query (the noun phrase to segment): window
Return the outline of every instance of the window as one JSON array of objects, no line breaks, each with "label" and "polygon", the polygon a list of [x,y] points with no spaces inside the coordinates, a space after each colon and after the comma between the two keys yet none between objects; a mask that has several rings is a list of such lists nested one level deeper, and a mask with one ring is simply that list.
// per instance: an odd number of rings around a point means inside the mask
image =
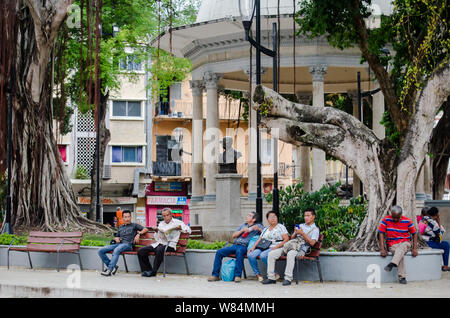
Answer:
[{"label": "window", "polygon": [[143,151],[143,147],[141,146],[137,147],[117,146],[112,146],[112,163],[142,163],[143,159],[142,157]]},{"label": "window", "polygon": [[138,59],[136,56],[131,55],[127,55],[127,57],[126,58],[121,60],[119,64],[119,68],[120,70],[133,71],[141,71],[142,69],[142,64]]},{"label": "window", "polygon": [[141,107],[141,102],[139,101],[113,101],[113,105],[112,116],[115,117],[140,117],[142,116]]}]

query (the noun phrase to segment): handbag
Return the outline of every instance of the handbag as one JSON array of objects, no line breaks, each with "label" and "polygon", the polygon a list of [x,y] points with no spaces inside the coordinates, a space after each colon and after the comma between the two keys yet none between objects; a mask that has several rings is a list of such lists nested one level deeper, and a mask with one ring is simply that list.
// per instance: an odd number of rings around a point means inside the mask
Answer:
[{"label": "handbag", "polygon": [[225,281],[229,282],[234,280],[235,275],[236,259],[232,259],[228,261],[221,266],[221,277],[223,281]]},{"label": "handbag", "polygon": [[[258,244],[257,244],[255,248],[258,249],[262,250],[262,251],[266,250],[272,245],[272,241],[262,238],[261,239]],[[265,232],[267,229],[261,234],[261,238]]]},{"label": "handbag", "polygon": [[268,249],[272,244],[272,241],[264,239],[261,239],[257,246],[256,245],[256,249],[259,249],[263,251]]}]

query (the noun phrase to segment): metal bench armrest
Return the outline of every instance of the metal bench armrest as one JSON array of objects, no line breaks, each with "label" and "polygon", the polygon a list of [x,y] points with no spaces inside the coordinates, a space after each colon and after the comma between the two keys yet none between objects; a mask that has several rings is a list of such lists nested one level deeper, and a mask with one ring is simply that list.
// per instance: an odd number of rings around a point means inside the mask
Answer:
[{"label": "metal bench armrest", "polygon": [[12,247],[14,242],[16,239],[16,237],[14,237],[10,244],[8,248],[8,250]]}]

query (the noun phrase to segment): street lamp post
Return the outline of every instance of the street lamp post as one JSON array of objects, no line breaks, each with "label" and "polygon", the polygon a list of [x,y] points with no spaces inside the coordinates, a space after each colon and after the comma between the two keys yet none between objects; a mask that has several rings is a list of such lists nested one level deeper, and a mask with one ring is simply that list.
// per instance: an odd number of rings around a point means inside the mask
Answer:
[{"label": "street lamp post", "polygon": [[[245,31],[246,40],[256,49],[256,85],[261,85],[261,52],[268,56],[272,57],[274,61],[273,82],[273,87],[276,92],[277,90],[277,79],[276,60],[277,54],[276,49],[277,45],[276,40],[276,23],[273,23],[274,40],[273,51],[261,46],[261,9],[260,0],[239,0],[239,5],[243,24]],[[260,115],[257,110],[256,130],[257,136],[257,142],[256,146],[257,150],[257,187],[256,210],[259,220],[262,220],[262,207],[261,174],[260,147],[260,135],[259,131]],[[278,194],[276,181],[277,183],[277,172],[274,176],[274,210],[278,212]],[[251,28],[254,16],[256,19],[256,39],[251,38],[249,33]],[[275,200],[275,195],[276,197],[276,203]]]}]

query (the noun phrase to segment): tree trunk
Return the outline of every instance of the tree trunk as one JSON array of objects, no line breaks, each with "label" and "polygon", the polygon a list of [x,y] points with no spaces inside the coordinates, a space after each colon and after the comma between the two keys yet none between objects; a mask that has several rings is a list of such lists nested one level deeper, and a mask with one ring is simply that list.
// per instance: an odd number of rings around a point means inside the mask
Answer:
[{"label": "tree trunk", "polygon": [[46,231],[77,230],[98,232],[109,230],[104,226],[89,220],[82,215],[78,206],[68,177],[65,171],[53,133],[53,121],[50,108],[50,77],[49,64],[51,51],[57,32],[67,13],[67,8],[73,1],[44,1],[27,1],[17,1],[16,8],[16,13],[20,18],[17,33],[17,49],[14,60],[16,79],[14,84],[13,107],[13,142],[12,175],[12,225],[17,232],[22,229],[39,228]]},{"label": "tree trunk", "polygon": [[448,64],[446,67],[437,72],[428,80],[421,94],[417,99],[416,112],[411,118],[408,130],[405,135],[405,141],[397,157],[397,150],[386,140],[379,140],[373,132],[354,117],[342,111],[329,107],[319,108],[290,102],[277,93],[261,85],[256,87],[253,97],[255,103],[254,108],[260,111],[262,116],[261,124],[270,130],[278,128],[279,138],[283,141],[297,145],[303,144],[320,148],[330,155],[338,159],[355,171],[363,182],[367,191],[369,200],[368,211],[357,236],[349,245],[349,250],[360,251],[371,251],[378,250],[377,229],[382,218],[387,215],[394,201],[403,208],[404,214],[415,222],[415,183],[420,166],[424,159],[428,143],[433,127],[436,112],[449,95],[450,91],[449,84],[450,68]]}]

